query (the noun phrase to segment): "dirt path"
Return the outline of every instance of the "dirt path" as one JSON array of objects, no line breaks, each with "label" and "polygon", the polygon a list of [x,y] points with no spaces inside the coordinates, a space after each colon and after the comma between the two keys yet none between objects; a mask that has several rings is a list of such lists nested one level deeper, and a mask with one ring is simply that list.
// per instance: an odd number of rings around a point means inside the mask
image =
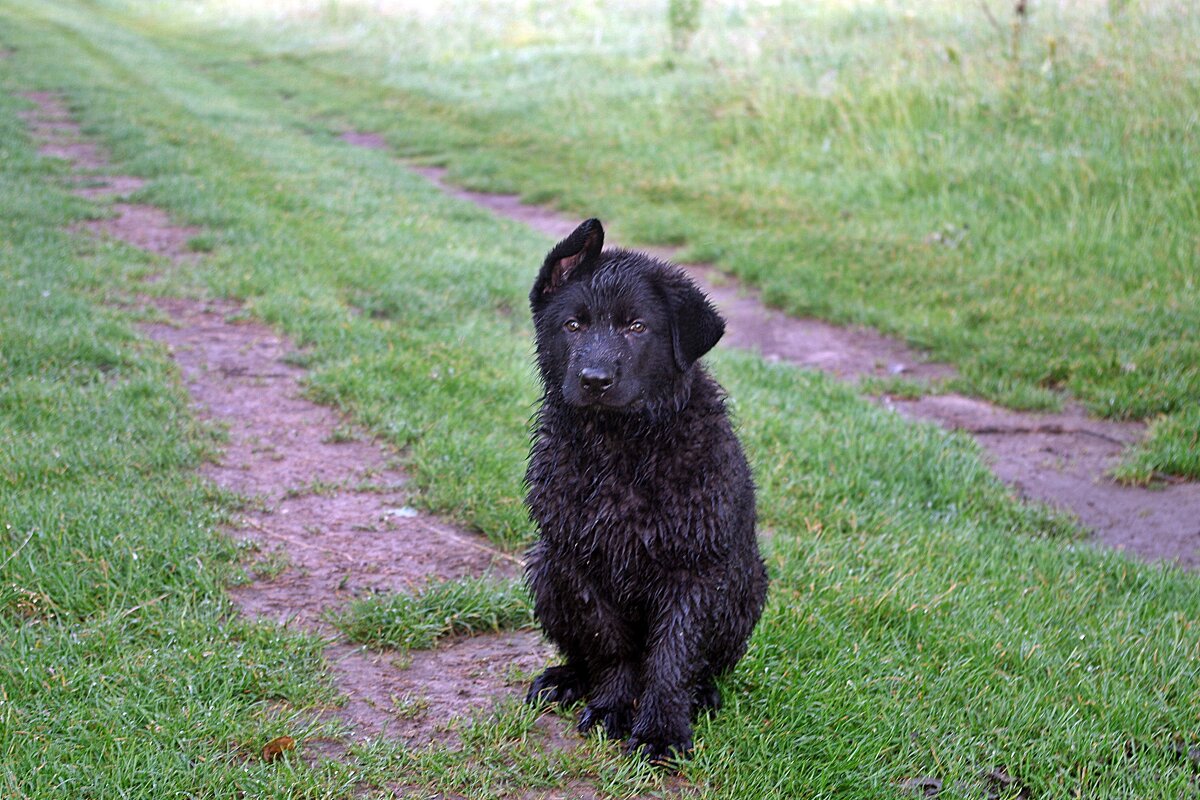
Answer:
[{"label": "dirt path", "polygon": [[[543,667],[552,651],[532,632],[462,638],[431,651],[414,652],[405,664],[393,652],[375,652],[349,644],[327,620],[327,613],[359,595],[376,591],[408,591],[430,579],[486,574],[519,575],[519,560],[492,547],[486,540],[416,511],[407,504],[406,478],[390,449],[359,434],[338,413],[304,398],[302,370],[285,362],[292,346],[266,326],[246,321],[235,303],[171,298],[143,299],[166,314],[170,322],[142,325],[145,334],[165,345],[178,366],[199,418],[228,429],[228,436],[219,459],[202,470],[218,486],[250,498],[230,536],[250,541],[257,550],[256,579],[230,592],[242,613],[318,634],[327,639],[326,656],[346,704],[328,712],[346,723],[352,740],[388,735],[413,744],[454,741],[453,721],[489,708],[497,699],[524,691],[514,676]],[[101,148],[86,140],[59,95],[37,92],[23,95],[37,107],[23,116],[41,155],[67,160],[76,195],[110,202],[111,216],[79,226],[94,235],[113,238],[163,257],[165,268],[200,257],[188,251],[187,242],[201,231],[174,224],[163,210],[123,198],[145,185],[141,178],[108,174],[108,158]],[[540,723],[551,746],[570,747],[577,739],[563,734],[564,721],[544,715]],[[350,741],[300,743],[308,757],[338,755]]]},{"label": "dirt path", "polygon": [[521,687],[505,685],[518,670],[533,671],[551,657],[534,632],[462,638],[436,650],[413,652],[408,668],[394,653],[369,651],[346,643],[324,617],[353,599],[374,592],[410,592],[430,579],[486,574],[517,575],[520,569],[516,558],[498,551],[483,539],[420,513],[407,504],[406,478],[387,448],[355,434],[337,413],[303,398],[302,370],[283,361],[291,346],[265,325],[228,321],[240,311],[235,304],[168,299],[156,302],[172,322],[142,326],[147,335],[167,345],[182,374],[200,418],[228,426],[228,437],[219,460],[204,467],[204,474],[219,486],[251,498],[232,535],[254,542],[260,549],[259,579],[231,590],[231,596],[245,615],[320,633],[331,640],[325,654],[348,703],[338,713],[354,727],[356,739],[388,734],[418,744],[446,738],[448,722],[486,707],[505,692],[516,694]]},{"label": "dirt path", "polygon": [[[1187,568],[1200,568],[1200,483],[1181,482],[1147,488],[1118,485],[1108,477],[1124,449],[1145,435],[1143,424],[1111,422],[1090,417],[1076,404],[1057,414],[1019,413],[961,395],[929,395],[915,400],[884,396],[878,401],[911,419],[926,420],[973,435],[985,450],[994,472],[1020,495],[1064,510],[1076,516],[1097,542],[1119,548],[1144,559],[1174,561]],[[835,326],[816,320],[791,317],[765,306],[757,292],[709,265],[681,264],[705,288],[729,321],[724,345],[757,351],[766,358],[826,371],[848,381],[867,375],[909,377],[920,381],[954,376],[953,366],[929,362],[903,343],[867,329]],[[412,166],[414,170],[451,195],[523,223],[556,239],[567,235],[580,220],[543,207],[524,204],[517,196],[469,191],[447,183],[443,168]],[[384,149],[386,142],[376,135],[353,132],[342,135],[347,144]],[[648,251],[672,260],[678,250],[648,247]]]}]

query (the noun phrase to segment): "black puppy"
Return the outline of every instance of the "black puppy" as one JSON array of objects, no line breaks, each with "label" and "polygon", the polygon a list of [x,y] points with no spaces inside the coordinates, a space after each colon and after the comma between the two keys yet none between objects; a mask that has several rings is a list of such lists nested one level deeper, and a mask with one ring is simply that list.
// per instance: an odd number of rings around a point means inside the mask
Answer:
[{"label": "black puppy", "polygon": [[738,662],[764,605],[768,578],[756,544],[754,488],[747,463],[726,415],[722,389],[697,362],[724,334],[724,322],[697,287],[676,268],[644,254],[617,249],[604,250],[602,225],[594,218],[583,223],[548,254],[529,297],[536,329],[537,358],[544,389],[527,474],[527,503],[541,533],[527,560],[527,573],[541,627],[566,658],[563,665],[549,668],[533,682],[527,698],[532,703],[588,701],[577,726],[583,733],[601,724],[610,737],[628,737],[627,748],[660,762],[692,748],[692,723],[699,712],[721,705],[715,679]]}]

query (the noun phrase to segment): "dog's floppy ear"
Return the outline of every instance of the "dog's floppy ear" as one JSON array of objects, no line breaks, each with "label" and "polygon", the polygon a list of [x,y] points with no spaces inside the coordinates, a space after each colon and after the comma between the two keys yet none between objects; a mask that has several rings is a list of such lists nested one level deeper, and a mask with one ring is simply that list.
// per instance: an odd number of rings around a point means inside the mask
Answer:
[{"label": "dog's floppy ear", "polygon": [[713,348],[725,331],[725,322],[705,295],[689,280],[681,276],[679,280],[668,287],[667,294],[672,313],[671,329],[675,362],[681,372],[686,372],[696,360]]},{"label": "dog's floppy ear", "polygon": [[581,274],[581,268],[595,261],[603,246],[604,233],[600,220],[593,218],[583,222],[569,235],[555,246],[548,254],[530,293],[531,307],[536,311],[574,275]]}]

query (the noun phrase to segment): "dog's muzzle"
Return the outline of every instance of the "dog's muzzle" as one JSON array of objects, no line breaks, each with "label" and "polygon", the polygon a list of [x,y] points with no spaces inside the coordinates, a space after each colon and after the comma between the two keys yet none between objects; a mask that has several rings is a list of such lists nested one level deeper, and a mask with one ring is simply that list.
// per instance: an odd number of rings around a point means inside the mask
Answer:
[{"label": "dog's muzzle", "polygon": [[585,397],[598,398],[612,387],[616,380],[615,370],[607,367],[586,367],[580,371],[579,378],[581,391]]}]

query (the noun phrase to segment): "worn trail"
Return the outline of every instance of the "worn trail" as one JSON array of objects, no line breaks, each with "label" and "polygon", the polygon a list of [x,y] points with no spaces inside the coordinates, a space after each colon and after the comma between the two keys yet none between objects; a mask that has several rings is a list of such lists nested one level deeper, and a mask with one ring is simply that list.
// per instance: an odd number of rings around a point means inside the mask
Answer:
[{"label": "worn trail", "polygon": [[[392,653],[367,650],[347,642],[329,622],[327,614],[366,592],[412,590],[430,579],[486,574],[518,575],[518,560],[494,548],[483,538],[416,511],[407,502],[406,478],[391,450],[361,434],[336,412],[304,397],[303,371],[285,361],[292,345],[268,327],[247,320],[234,302],[146,297],[169,321],[142,325],[145,334],[164,344],[177,364],[199,418],[228,431],[219,457],[202,470],[217,485],[248,499],[229,535],[247,541],[258,560],[248,568],[255,577],[230,593],[243,614],[324,636],[326,657],[345,704],[327,713],[347,724],[348,736],[340,741],[307,743],[307,755],[336,755],[351,741],[386,735],[417,744],[454,741],[454,721],[490,707],[498,698],[521,693],[516,676],[543,667],[551,651],[531,632],[463,638],[431,651],[415,652],[407,663]],[[41,154],[69,162],[74,194],[109,203],[111,216],[79,226],[89,233],[122,241],[162,257],[168,267],[199,258],[186,245],[200,230],[175,224],[163,210],[127,199],[145,184],[141,178],[109,174],[107,154],[85,138],[59,95],[34,91],[23,96],[35,105],[24,118]],[[548,742],[569,747],[557,719],[542,718]]]},{"label": "worn trail", "polygon": [[239,310],[234,304],[167,300],[159,303],[172,322],[144,326],[145,333],[167,345],[201,417],[228,426],[228,439],[218,460],[203,469],[215,484],[250,498],[232,533],[259,547],[258,578],[230,591],[243,614],[322,634],[331,641],[325,653],[348,703],[338,713],[353,724],[354,737],[399,736],[415,743],[447,738],[447,722],[487,706],[504,691],[516,668],[528,672],[544,663],[548,655],[533,632],[464,638],[436,650],[413,653],[410,668],[393,653],[371,651],[344,642],[323,616],[358,597],[375,592],[411,592],[429,580],[490,573],[512,575],[519,569],[511,557],[492,548],[484,539],[424,515],[407,505],[406,477],[385,447],[354,434],[337,412],[303,398],[303,371],[284,362],[289,344],[263,324],[228,321]]},{"label": "worn trail", "polygon": [[[1093,419],[1076,404],[1057,414],[1020,413],[959,394],[939,394],[913,399],[885,396],[878,401],[911,419],[925,420],[973,435],[984,449],[995,473],[1021,496],[1072,513],[1100,544],[1125,550],[1145,560],[1173,561],[1190,569],[1200,568],[1200,483],[1183,482],[1151,487],[1122,486],[1108,477],[1124,449],[1145,435],[1144,425]],[[868,329],[837,326],[817,320],[791,317],[766,306],[757,292],[709,265],[681,264],[708,292],[728,320],[725,345],[756,351],[766,358],[822,370],[852,382],[864,376],[903,375],[920,381],[942,379],[955,375],[952,365],[932,363],[903,343]],[[523,203],[518,196],[470,191],[448,183],[442,168],[415,165],[411,168],[451,195],[526,224],[556,239],[566,236],[580,221],[547,208]],[[349,132],[342,139],[355,146],[385,148],[387,143],[377,135]],[[663,248],[646,249],[670,259],[679,251]]]}]

